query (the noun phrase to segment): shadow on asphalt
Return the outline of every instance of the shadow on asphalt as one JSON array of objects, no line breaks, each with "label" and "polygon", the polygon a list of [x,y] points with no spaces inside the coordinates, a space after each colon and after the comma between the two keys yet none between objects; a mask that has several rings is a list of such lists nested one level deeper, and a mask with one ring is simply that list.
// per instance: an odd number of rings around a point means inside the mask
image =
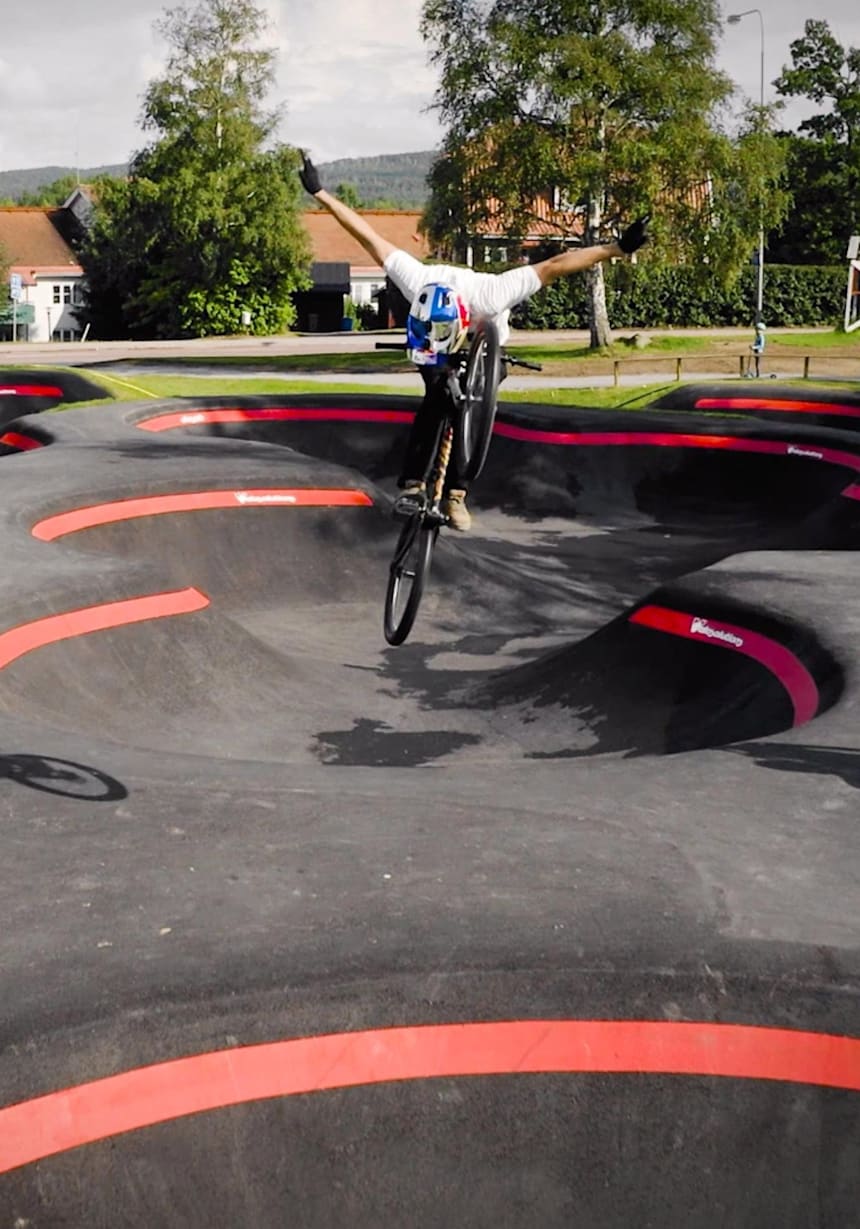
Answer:
[{"label": "shadow on asphalt", "polygon": [[730,751],[749,756],[760,766],[780,771],[837,777],[853,788],[860,789],[860,752],[852,748],[766,743],[748,743],[725,748]]},{"label": "shadow on asphalt", "polygon": [[115,802],[128,797],[128,791],[120,782],[98,769],[65,760],[27,754],[0,755],[0,780],[5,779],[36,790],[89,802]]}]

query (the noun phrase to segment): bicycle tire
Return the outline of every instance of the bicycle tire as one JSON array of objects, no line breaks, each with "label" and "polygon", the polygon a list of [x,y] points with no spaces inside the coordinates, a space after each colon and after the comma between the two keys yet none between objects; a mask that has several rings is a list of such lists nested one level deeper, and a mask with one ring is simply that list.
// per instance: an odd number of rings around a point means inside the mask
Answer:
[{"label": "bicycle tire", "polygon": [[390,566],[384,612],[384,632],[386,641],[393,646],[402,645],[412,629],[422,597],[438,533],[438,525],[427,525],[421,516],[416,515],[407,522],[401,531]]},{"label": "bicycle tire", "polygon": [[497,326],[489,320],[481,322],[470,346],[463,381],[463,392],[460,410],[456,424],[460,471],[464,481],[470,482],[478,477],[485,463],[491,440],[496,411],[498,390],[501,372],[501,350]]}]

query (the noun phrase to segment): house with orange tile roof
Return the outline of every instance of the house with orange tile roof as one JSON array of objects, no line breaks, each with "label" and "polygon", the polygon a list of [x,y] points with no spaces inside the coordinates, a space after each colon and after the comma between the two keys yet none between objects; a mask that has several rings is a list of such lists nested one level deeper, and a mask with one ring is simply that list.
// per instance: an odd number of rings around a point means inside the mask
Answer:
[{"label": "house with orange tile roof", "polygon": [[[33,323],[18,324],[17,340],[40,341],[73,341],[81,338],[81,328],[76,309],[80,308],[83,270],[66,236],[68,216],[63,208],[4,206],[0,208],[0,248],[9,267],[9,274],[19,274],[22,288],[19,303],[32,307]],[[10,340],[12,325],[0,325],[0,336]],[[8,298],[8,287],[5,296],[0,290],[0,300]]]},{"label": "house with orange tile roof", "polygon": [[[373,264],[362,246],[344,230],[330,214],[323,210],[307,210],[302,213],[302,221],[310,239],[313,260],[314,264],[345,263],[349,266],[349,294],[355,304],[370,304],[386,284],[386,275],[381,266]],[[389,211],[359,210],[374,230],[396,246],[410,252],[423,261],[429,254],[428,239],[418,231],[422,213],[415,211]]]},{"label": "house with orange tile roof", "polygon": [[[83,270],[69,241],[90,223],[95,198],[90,185],[78,185],[61,208],[0,206],[0,247],[9,262],[9,272],[21,275],[23,304],[33,306],[34,323],[18,325],[18,339],[33,341],[72,341],[81,338],[81,325],[74,311],[82,305]],[[356,304],[373,305],[387,286],[383,267],[373,264],[364,249],[324,210],[308,210],[301,216],[311,244],[313,288],[296,298],[300,316],[299,327],[314,331],[329,331],[340,327],[346,295]],[[362,211],[372,226],[391,242],[425,260],[429,254],[427,240],[418,230],[421,214],[417,211]],[[11,338],[10,325],[4,331]]]}]

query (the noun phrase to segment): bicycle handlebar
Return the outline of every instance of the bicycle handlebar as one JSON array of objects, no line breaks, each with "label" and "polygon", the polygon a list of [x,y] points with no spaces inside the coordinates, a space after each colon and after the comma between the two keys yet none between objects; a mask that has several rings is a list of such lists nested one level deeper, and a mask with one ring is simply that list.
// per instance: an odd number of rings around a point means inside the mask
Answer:
[{"label": "bicycle handlebar", "polygon": [[[501,353],[501,361],[512,366],[518,366],[536,371],[542,371],[543,369],[541,364],[514,357],[507,353]],[[377,341],[374,348],[378,350],[394,350],[405,353],[407,347],[405,342],[400,343],[382,342]]]}]

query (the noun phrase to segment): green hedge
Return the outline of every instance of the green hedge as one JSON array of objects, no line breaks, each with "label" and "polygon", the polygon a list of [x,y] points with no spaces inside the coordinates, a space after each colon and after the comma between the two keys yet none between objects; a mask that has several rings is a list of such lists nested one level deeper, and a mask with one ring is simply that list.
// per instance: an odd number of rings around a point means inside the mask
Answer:
[{"label": "green hedge", "polygon": [[[757,271],[753,266],[745,270],[730,290],[723,287],[714,279],[710,283],[699,268],[619,264],[606,268],[607,307],[613,328],[750,326],[754,321],[757,287]],[[763,321],[770,326],[836,325],[842,318],[846,286],[846,271],[839,267],[765,265]],[[585,278],[578,276],[563,279],[512,310],[512,323],[518,329],[583,329],[588,327]]]}]

